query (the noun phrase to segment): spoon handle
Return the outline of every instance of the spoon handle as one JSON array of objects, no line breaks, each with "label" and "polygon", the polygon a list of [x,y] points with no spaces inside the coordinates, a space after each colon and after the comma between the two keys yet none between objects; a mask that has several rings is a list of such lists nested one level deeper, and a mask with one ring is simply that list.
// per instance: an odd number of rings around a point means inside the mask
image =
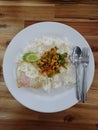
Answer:
[{"label": "spoon handle", "polygon": [[77,63],[75,64],[76,76],[76,96],[78,100],[81,100],[80,88],[79,81],[79,74],[78,76],[79,72],[78,74],[78,68],[79,64]]}]

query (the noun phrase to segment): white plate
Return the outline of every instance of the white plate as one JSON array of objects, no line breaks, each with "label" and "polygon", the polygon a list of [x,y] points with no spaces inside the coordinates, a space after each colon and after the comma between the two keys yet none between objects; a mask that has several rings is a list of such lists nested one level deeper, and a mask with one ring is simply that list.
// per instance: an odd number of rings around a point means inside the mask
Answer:
[{"label": "white plate", "polygon": [[15,75],[16,63],[15,61],[18,53],[19,53],[21,49],[25,47],[29,42],[36,38],[38,38],[43,35],[48,36],[54,36],[58,37],[65,38],[71,43],[75,46],[86,47],[88,47],[90,51],[90,62],[88,68],[88,77],[87,77],[89,82],[87,83],[88,89],[89,89],[93,80],[94,72],[94,60],[92,52],[89,45],[85,39],[81,34],[71,27],[61,23],[53,22],[39,22],[41,23],[34,24],[24,29],[15,36],[10,43],[5,53],[4,59],[3,62],[3,72],[5,81],[8,88],[10,92],[14,97],[15,99],[21,103],[21,104],[30,109],[33,110],[41,112],[45,112],[49,113],[61,111],[69,108],[75,104],[78,103],[77,98],[76,100],[75,86],[69,89],[68,88],[64,89],[59,89],[53,92],[51,93],[53,94],[45,94],[41,89],[37,90],[32,90],[25,88],[18,88],[16,81]]}]

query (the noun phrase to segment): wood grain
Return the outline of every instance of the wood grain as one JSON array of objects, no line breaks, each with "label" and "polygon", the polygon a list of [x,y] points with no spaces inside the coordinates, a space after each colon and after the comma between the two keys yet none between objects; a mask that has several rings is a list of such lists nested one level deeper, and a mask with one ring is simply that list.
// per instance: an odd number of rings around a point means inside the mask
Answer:
[{"label": "wood grain", "polygon": [[[45,130],[66,130],[64,129],[71,130],[98,130],[98,75],[98,0],[81,0],[83,1],[75,0],[28,0],[30,1],[22,0],[6,0],[0,0],[0,130],[11,130],[15,129],[22,130],[20,129],[28,130],[26,129]],[[42,21],[57,21],[68,25],[74,28],[78,31],[85,37],[89,44],[93,52],[94,57],[95,61],[95,73],[93,82],[90,89],[88,93],[88,98],[87,103],[83,104],[84,103],[80,102],[69,109],[61,112],[48,114],[49,113],[41,113],[30,110],[26,108],[16,101],[13,97],[8,90],[4,81],[3,75],[2,68],[3,59],[5,51],[11,40],[19,31],[26,27],[30,25]]]},{"label": "wood grain", "polygon": [[[71,18],[76,19],[74,18],[83,19],[95,20],[98,19],[98,13],[97,15],[98,9],[98,5],[94,4],[57,4],[56,7],[56,16],[54,17],[65,18]],[[58,7],[62,6],[61,7],[61,8]]]}]

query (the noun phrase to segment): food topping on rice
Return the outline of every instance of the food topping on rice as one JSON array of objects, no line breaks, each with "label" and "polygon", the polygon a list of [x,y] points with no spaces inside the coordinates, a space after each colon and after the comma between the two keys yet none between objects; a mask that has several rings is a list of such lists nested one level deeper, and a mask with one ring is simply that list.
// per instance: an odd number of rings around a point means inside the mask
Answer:
[{"label": "food topping on rice", "polygon": [[40,61],[39,59],[37,63],[37,64],[41,70],[41,73],[47,73],[45,74],[49,77],[52,77],[56,74],[60,73],[61,66],[65,68],[67,68],[68,63],[67,58],[68,55],[67,52],[63,53],[64,54],[57,53],[57,47],[53,47],[55,48],[51,48],[49,51],[45,51],[41,57]]}]

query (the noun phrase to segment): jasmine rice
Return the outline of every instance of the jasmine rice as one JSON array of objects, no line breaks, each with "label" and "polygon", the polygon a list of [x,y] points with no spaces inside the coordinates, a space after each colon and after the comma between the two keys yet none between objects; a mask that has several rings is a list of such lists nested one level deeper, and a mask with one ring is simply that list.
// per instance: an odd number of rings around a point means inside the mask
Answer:
[{"label": "jasmine rice", "polygon": [[[52,89],[56,89],[63,86],[69,86],[69,87],[76,83],[75,78],[75,70],[74,66],[70,61],[69,57],[66,59],[68,60],[68,64],[66,70],[64,67],[60,67],[60,73],[55,74],[53,77],[48,77],[47,75],[39,73],[39,69],[40,70],[37,65],[32,65],[32,67],[34,67],[35,68],[30,70],[35,70],[36,68],[36,80],[35,80],[34,76],[35,77],[33,72],[30,72],[30,75],[29,72],[25,72],[26,74],[28,73],[30,80],[30,85],[29,83],[28,87],[31,86],[29,87],[34,87],[34,85],[39,82],[39,87],[42,87],[43,90],[47,92],[51,92]],[[69,42],[64,39],[58,38],[56,36],[56,38],[44,36],[45,37],[38,38],[40,39],[35,39],[32,43],[28,45],[23,49],[21,55],[20,53],[18,57],[17,58],[17,64],[18,68],[16,73],[17,73],[17,79],[18,77],[20,72],[19,69],[21,63],[24,64],[25,64],[25,66],[29,66],[31,67],[31,65],[27,65],[29,63],[23,63],[24,61],[23,62],[23,57],[25,53],[29,53],[32,52],[37,54],[40,59],[43,54],[43,53],[48,51],[52,49],[51,48],[57,47],[58,49],[57,48],[57,53],[63,54],[63,53],[67,52],[68,56],[70,56],[72,52],[73,48],[73,47]],[[25,68],[25,71],[27,71],[29,70]],[[31,78],[30,76],[31,73]],[[36,81],[36,83],[34,82]]]}]

